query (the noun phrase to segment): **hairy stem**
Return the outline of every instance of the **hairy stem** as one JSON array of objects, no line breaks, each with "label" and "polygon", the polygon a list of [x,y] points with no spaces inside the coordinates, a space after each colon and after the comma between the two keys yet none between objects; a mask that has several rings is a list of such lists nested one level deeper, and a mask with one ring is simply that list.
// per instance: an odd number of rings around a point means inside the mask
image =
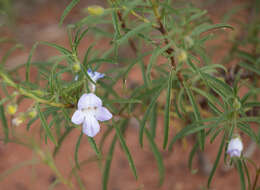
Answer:
[{"label": "hairy stem", "polygon": [[[26,89],[23,88],[17,84],[11,79],[10,78],[3,70],[0,70],[0,78],[2,78],[4,82],[5,82],[10,86],[14,88],[19,91],[19,93],[23,95],[31,98],[37,102],[49,105],[56,107],[73,107],[75,106],[70,104],[66,104],[58,103],[54,102],[43,99],[35,95],[35,93],[33,93],[33,91]],[[39,91],[37,92],[40,94],[44,94],[43,92]]]},{"label": "hairy stem", "polygon": [[[155,1],[156,0],[151,0],[151,2],[154,14],[156,18],[159,25],[160,26],[155,28],[163,35],[165,44],[167,45],[169,44],[169,40],[167,39],[168,33],[166,29],[161,20],[161,17],[159,12],[158,7]],[[176,64],[173,53],[174,51],[175,50],[171,47],[170,46],[167,50],[166,48],[166,53],[169,55],[171,63],[172,68],[176,71]],[[182,85],[183,83],[183,77],[181,73],[179,72],[177,72],[177,76]]]}]

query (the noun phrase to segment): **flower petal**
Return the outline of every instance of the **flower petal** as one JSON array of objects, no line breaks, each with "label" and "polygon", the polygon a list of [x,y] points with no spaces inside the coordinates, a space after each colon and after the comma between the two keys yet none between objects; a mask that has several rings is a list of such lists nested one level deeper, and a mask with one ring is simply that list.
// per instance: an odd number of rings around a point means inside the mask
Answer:
[{"label": "flower petal", "polygon": [[95,118],[100,121],[106,121],[112,118],[112,115],[108,109],[104,107],[98,107],[98,108],[95,114]]},{"label": "flower petal", "polygon": [[87,116],[84,121],[83,124],[83,133],[90,137],[94,137],[100,130],[100,127],[98,121],[92,116]]},{"label": "flower petal", "polygon": [[86,108],[85,109],[89,107],[98,107],[102,106],[102,100],[94,94],[92,93],[88,93],[90,94],[83,94],[80,98],[78,102],[78,109],[82,109]]},{"label": "flower petal", "polygon": [[104,73],[94,72],[93,81],[95,81],[95,82],[101,78],[102,78],[106,75],[102,74]]},{"label": "flower petal", "polygon": [[227,152],[230,156],[231,157],[240,157],[241,155],[241,151],[238,150],[238,149],[235,149],[231,150],[227,151]]},{"label": "flower petal", "polygon": [[102,74],[104,73],[94,72],[90,69],[89,68],[87,72],[91,79],[95,82],[97,82],[98,79],[99,81],[99,79],[104,77],[106,75]]},{"label": "flower petal", "polygon": [[90,69],[88,69],[87,73],[92,79],[94,76],[94,72]]},{"label": "flower petal", "polygon": [[79,125],[82,123],[83,123],[84,119],[84,115],[80,110],[76,110],[73,115],[71,119],[71,120],[74,124]]}]

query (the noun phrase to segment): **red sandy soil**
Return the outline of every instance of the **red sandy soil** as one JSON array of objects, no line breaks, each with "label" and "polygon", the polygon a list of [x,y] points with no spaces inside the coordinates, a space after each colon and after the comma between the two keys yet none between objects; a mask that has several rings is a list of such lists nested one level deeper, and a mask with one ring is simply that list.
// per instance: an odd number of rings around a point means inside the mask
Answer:
[{"label": "red sandy soil", "polygon": [[[182,143],[176,143],[172,152],[163,151],[160,142],[162,142],[162,125],[159,125],[156,140],[164,159],[164,163],[166,170],[164,183],[160,188],[158,185],[158,172],[156,162],[146,141],[143,149],[140,148],[138,141],[138,131],[136,126],[133,122],[126,133],[126,141],[134,160],[139,177],[138,181],[136,181],[129,167],[127,159],[123,151],[117,143],[112,163],[109,182],[109,190],[144,190],[201,190],[206,187],[207,177],[199,172],[195,174],[191,173],[188,168],[187,162],[192,143],[191,139],[187,139],[188,146],[184,147]],[[20,7],[17,19],[16,30],[11,35],[15,36],[25,47],[24,51],[17,52],[8,60],[8,67],[12,67],[26,61],[28,56],[28,52],[35,41],[45,41],[54,42],[64,46],[68,46],[65,28],[58,27],[58,21],[67,1],[49,1],[51,0],[40,3],[35,3],[29,7]],[[51,183],[55,180],[55,175],[43,164],[23,167],[7,176],[0,181],[0,190],[46,190]],[[13,143],[4,144],[0,143],[0,173],[7,171],[10,168],[24,161],[37,157],[34,152],[27,148]],[[75,146],[80,130],[75,129],[65,140],[55,160],[58,168],[66,178],[67,178],[74,160],[73,156]],[[221,162],[212,182],[212,190],[235,190],[240,189],[239,176],[234,168],[227,172],[222,172],[223,163]],[[78,174],[82,177],[86,189],[97,190],[102,188],[102,172],[97,162],[90,162],[82,167]],[[217,22],[222,14],[230,7],[241,2],[241,1],[219,1],[217,7],[213,6],[208,6],[209,13],[213,20]],[[43,144],[43,140],[38,137],[39,123],[32,126],[31,132],[27,132],[23,126],[16,127],[16,133],[27,139],[33,136],[36,141],[46,148]],[[80,145],[79,156],[80,161],[87,159],[95,154],[91,148],[85,135]],[[37,51],[35,57],[40,60],[44,60],[58,53],[50,48],[40,47]],[[217,139],[213,144],[207,143],[206,150],[206,154],[212,162],[216,156],[220,139]],[[68,18],[66,22],[76,20],[80,14],[80,8],[91,4],[96,1],[87,1],[78,6]],[[81,45],[82,52],[95,40],[88,36]],[[19,106],[19,111],[25,111],[31,103],[26,100]],[[260,154],[259,147],[252,157],[260,163]],[[104,151],[107,152],[114,132],[106,141]],[[137,67],[130,74],[130,78],[134,78],[138,81],[136,72],[140,72]],[[102,126],[102,131],[95,139],[98,145],[101,136],[107,126]],[[224,54],[227,49],[222,49],[222,51],[218,51],[216,57],[216,63],[219,57]],[[171,136],[176,126],[181,125],[177,122],[171,124]],[[58,190],[66,189],[66,187],[59,184],[53,189]],[[197,158],[195,158],[193,167],[198,169]],[[159,124],[163,122],[163,118],[159,116]],[[53,146],[49,142],[49,151]],[[18,74],[24,74],[23,69]],[[228,7],[224,3],[229,2]]]}]

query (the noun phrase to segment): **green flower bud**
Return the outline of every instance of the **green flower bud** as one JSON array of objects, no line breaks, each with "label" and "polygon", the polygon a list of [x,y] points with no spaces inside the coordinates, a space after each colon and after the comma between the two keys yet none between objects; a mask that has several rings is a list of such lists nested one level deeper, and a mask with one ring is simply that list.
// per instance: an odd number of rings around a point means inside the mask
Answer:
[{"label": "green flower bud", "polygon": [[77,73],[78,72],[80,71],[81,67],[80,68],[80,63],[74,63],[72,66],[73,71]]},{"label": "green flower bud", "polygon": [[87,9],[88,13],[93,16],[98,16],[103,15],[104,11],[104,8],[100,6],[96,5],[91,5],[93,6],[89,6]]},{"label": "green flower bud", "polygon": [[181,49],[176,51],[176,56],[177,62],[181,63],[179,62],[185,62],[187,59],[187,54],[185,50]]},{"label": "green flower bud", "polygon": [[239,100],[236,98],[234,101],[233,106],[237,112],[241,107],[241,104]]},{"label": "green flower bud", "polygon": [[187,49],[191,48],[194,44],[194,43],[193,39],[189,36],[185,36],[184,39],[184,44]]},{"label": "green flower bud", "polygon": [[37,111],[34,109],[33,109],[28,112],[28,116],[31,118],[35,118],[37,114]]}]

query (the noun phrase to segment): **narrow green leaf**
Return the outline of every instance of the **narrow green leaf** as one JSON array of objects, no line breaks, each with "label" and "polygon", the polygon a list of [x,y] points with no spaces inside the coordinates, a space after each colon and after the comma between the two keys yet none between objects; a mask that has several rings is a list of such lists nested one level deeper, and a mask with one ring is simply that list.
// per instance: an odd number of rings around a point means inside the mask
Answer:
[{"label": "narrow green leaf", "polygon": [[[65,119],[66,124],[67,126],[71,124],[71,119],[69,115],[68,110],[64,108],[61,108],[62,113]],[[66,92],[66,89],[64,89],[64,92]],[[72,84],[71,86],[73,86]]]},{"label": "narrow green leaf", "polygon": [[[194,123],[190,125],[189,125],[184,128],[178,133],[177,133],[171,141],[168,149],[171,150],[174,143],[178,140],[188,135],[195,133],[199,131],[207,128],[211,128],[218,127],[219,124],[224,120],[225,120],[225,116],[221,116],[223,117],[213,117],[209,119],[216,122],[213,122],[215,123],[199,126],[198,127],[199,121],[198,123]],[[202,120],[202,122],[207,122],[207,120]]]},{"label": "narrow green leaf", "polygon": [[221,69],[225,71],[226,72],[227,72],[227,68],[225,66],[218,64],[214,64],[212,65],[208,65],[204,66],[201,68],[199,69],[203,72],[218,71],[215,69]]},{"label": "narrow green leaf", "polygon": [[110,146],[109,151],[107,155],[104,171],[102,177],[102,183],[103,187],[102,188],[103,190],[107,190],[107,186],[109,177],[109,173],[112,159],[114,151],[117,138],[117,136],[115,135]]},{"label": "narrow green leaf", "polygon": [[221,128],[216,129],[218,130],[214,130],[215,132],[210,139],[210,143],[214,143],[213,142],[215,139],[223,129]]},{"label": "narrow green leaf", "polygon": [[196,152],[197,152],[199,147],[199,143],[197,142],[193,147],[189,155],[188,166],[190,170],[191,172],[192,170],[192,162]]},{"label": "narrow green leaf", "polygon": [[145,130],[145,133],[149,142],[150,147],[154,155],[157,162],[157,166],[159,171],[159,177],[160,175],[159,181],[159,185],[162,185],[163,184],[165,171],[162,157],[155,142],[154,142],[153,138],[150,133],[147,129],[143,129]]},{"label": "narrow green leaf", "polygon": [[222,29],[220,28],[227,29],[233,29],[233,27],[227,24],[214,24],[214,25],[206,23],[204,23],[200,25],[193,29],[191,33],[191,36],[195,36],[199,35],[204,32],[211,30]]},{"label": "narrow green leaf", "polygon": [[7,121],[5,116],[4,107],[3,105],[0,105],[0,117],[2,124],[3,129],[5,137],[4,140],[5,143],[7,143],[9,138],[8,135],[9,137],[9,131]]},{"label": "narrow green leaf", "polygon": [[85,54],[84,57],[82,64],[85,66],[83,67],[87,67],[87,66],[89,55],[91,51],[94,46],[94,44],[91,44],[87,49]]},{"label": "narrow green leaf", "polygon": [[250,190],[251,188],[251,183],[250,174],[247,167],[245,160],[241,160],[241,161],[243,165],[244,170],[247,178],[248,185],[248,189]]},{"label": "narrow green leaf", "polygon": [[40,109],[39,104],[36,104],[36,108],[41,121],[42,126],[44,129],[46,134],[53,143],[57,146],[57,142],[52,133],[51,132],[51,131],[48,126],[47,122],[43,114]]},{"label": "narrow green leaf", "polygon": [[121,145],[127,157],[130,167],[131,168],[134,175],[137,181],[138,178],[136,170],[132,157],[128,148],[125,141],[123,135],[122,137],[121,131],[117,125],[115,125],[116,132],[117,136],[119,139]]},{"label": "narrow green leaf", "polygon": [[140,127],[139,138],[139,142],[141,146],[142,148],[143,146],[143,134],[146,122],[151,111],[153,107],[157,100],[157,99],[161,93],[161,92],[165,87],[165,85],[163,85],[153,97],[153,98],[146,111],[141,122]]},{"label": "narrow green leaf", "polygon": [[117,16],[116,10],[112,12],[112,20],[115,33],[114,34],[115,39],[117,39],[120,35],[120,29]]},{"label": "narrow green leaf", "polygon": [[75,37],[74,45],[76,50],[80,42],[84,37],[87,33],[89,29],[88,28],[84,30],[79,36],[80,37],[75,38],[77,37]]},{"label": "narrow green leaf", "polygon": [[212,169],[209,176],[207,185],[208,187],[209,189],[210,187],[210,185],[215,172],[219,162],[221,155],[222,154],[225,143],[225,135],[223,135],[222,139],[218,152],[217,156]]},{"label": "narrow green leaf", "polygon": [[126,99],[119,98],[115,99],[110,99],[105,102],[110,103],[118,103],[122,104],[126,103],[127,104],[142,103],[142,101],[137,99]]},{"label": "narrow green leaf", "polygon": [[75,164],[78,169],[80,169],[80,166],[78,160],[78,153],[80,145],[80,144],[83,134],[82,130],[78,138],[75,149],[74,154],[74,158]]},{"label": "narrow green leaf", "polygon": [[184,88],[180,88],[182,89],[178,90],[177,94],[176,97],[177,95],[176,102],[176,110],[178,110],[180,117],[182,113],[186,113],[185,109],[184,108],[184,104],[183,106],[184,102],[184,96],[185,98],[184,92]]},{"label": "narrow green leaf", "polygon": [[70,3],[65,9],[60,19],[59,25],[61,26],[65,18],[72,9],[77,3],[79,3],[80,0],[72,0]]},{"label": "narrow green leaf", "polygon": [[239,121],[244,122],[253,122],[260,123],[260,117],[242,117],[244,118],[239,118]]},{"label": "narrow green leaf", "polygon": [[169,78],[166,99],[166,103],[164,113],[164,136],[163,149],[165,149],[167,145],[168,141],[168,135],[170,119],[170,114],[171,98],[172,81],[173,76],[173,72],[171,71]]},{"label": "narrow green leaf", "polygon": [[151,131],[151,135],[154,139],[156,135],[157,120],[157,104],[155,103],[152,109],[151,114],[150,125]]},{"label": "narrow green leaf", "polygon": [[39,43],[37,41],[33,46],[29,54],[29,56],[26,63],[26,81],[27,83],[30,79],[30,73],[31,59],[34,52]]},{"label": "narrow green leaf", "polygon": [[202,10],[204,11],[201,11],[192,15],[191,17],[187,19],[187,23],[188,23],[197,19],[207,14],[208,13],[207,10]]},{"label": "narrow green leaf", "polygon": [[28,131],[33,123],[38,120],[39,116],[37,115],[36,117],[30,120],[27,124],[26,130]]},{"label": "narrow green leaf", "polygon": [[97,36],[101,36],[107,38],[111,38],[109,39],[113,38],[113,35],[110,30],[109,32],[105,30],[104,29],[106,28],[101,29],[103,28],[93,26],[89,28],[90,30],[91,31],[97,35]]},{"label": "narrow green leaf", "polygon": [[151,76],[150,78],[152,68],[154,64],[156,61],[157,57],[163,54],[167,49],[173,45],[174,44],[170,43],[166,45],[163,48],[159,47],[158,47],[153,51],[149,61],[149,63],[147,67],[146,73],[146,77],[150,85],[151,81]]},{"label": "narrow green leaf", "polygon": [[[102,63],[106,63],[117,64],[114,59],[108,58],[93,58],[95,59],[91,59],[88,63],[91,65],[94,63],[100,63],[98,64]],[[96,67],[97,69],[97,66]]]},{"label": "narrow green leaf", "polygon": [[219,105],[223,108],[223,106],[220,102],[219,99],[218,99],[214,96],[204,91],[199,89],[200,88],[192,87],[191,88],[192,90],[198,93],[206,98],[209,102],[210,104],[211,102],[211,107],[213,110],[214,111],[219,114],[221,114],[221,112],[217,107],[216,105],[218,104]]},{"label": "narrow green leaf", "polygon": [[194,114],[196,121],[200,121],[201,119],[201,118],[198,106],[196,103],[195,98],[192,92],[188,86],[187,86],[186,82],[184,82],[184,86],[186,91],[189,98],[189,100],[192,106],[194,113]]},{"label": "narrow green leaf", "polygon": [[72,52],[65,48],[56,44],[47,42],[39,42],[42,44],[53,47],[62,53],[62,54],[67,55],[71,55],[72,53]]},{"label": "narrow green leaf", "polygon": [[147,80],[145,72],[145,65],[143,61],[144,60],[141,60],[137,63],[139,63],[142,73],[142,77],[144,82],[144,85],[147,86],[148,82],[147,84]]},{"label": "narrow green leaf", "polygon": [[74,129],[73,127],[72,127],[67,128],[66,130],[58,140],[58,144],[55,148],[53,152],[53,157],[55,157],[60,149],[61,146],[66,137],[69,135],[73,128]]},{"label": "narrow green leaf", "polygon": [[258,68],[254,65],[252,63],[250,64],[243,62],[239,62],[239,65],[244,68],[259,75],[260,75],[260,67]]},{"label": "narrow green leaf", "polygon": [[260,102],[248,102],[243,105],[244,108],[253,107],[260,107]]},{"label": "narrow green leaf", "polygon": [[236,162],[237,169],[240,177],[241,190],[246,190],[246,185],[245,181],[243,168],[241,160],[237,159]]},{"label": "narrow green leaf", "polygon": [[120,44],[126,41],[131,37],[133,37],[133,36],[138,34],[138,33],[142,32],[146,29],[152,25],[149,23],[144,23],[142,24],[141,24],[128,32],[120,38],[117,41],[118,44]]},{"label": "narrow green leaf", "polygon": [[11,98],[8,97],[4,97],[6,98],[1,97],[0,104],[1,105],[5,103],[5,102]]},{"label": "narrow green leaf", "polygon": [[[185,89],[189,98],[190,103],[191,103],[193,109],[196,122],[199,122],[201,119],[201,117],[198,106],[196,103],[195,98],[192,92],[188,86],[187,86],[186,82],[183,82]],[[205,140],[205,132],[206,131],[202,130],[198,133],[198,139],[200,147],[203,151],[204,148]],[[199,123],[199,125],[203,125],[203,123]]]},{"label": "narrow green leaf", "polygon": [[251,63],[252,64],[256,62],[256,61],[253,55],[245,51],[238,49],[237,48],[236,53],[238,56],[238,57],[243,59],[246,60],[246,61]]},{"label": "narrow green leaf", "polygon": [[253,129],[252,129],[248,123],[246,123],[238,122],[237,125],[240,130],[244,133],[248,135],[253,141],[258,142],[259,140],[256,134]]},{"label": "narrow green leaf", "polygon": [[226,100],[228,96],[229,97],[233,95],[233,90],[229,85],[215,77],[205,73],[201,74],[205,77],[208,82],[209,86],[225,100]]},{"label": "narrow green leaf", "polygon": [[177,105],[177,98],[175,97],[177,93],[174,93],[174,97],[173,102],[174,110],[180,119],[182,119],[183,118],[181,114]]},{"label": "narrow green leaf", "polygon": [[88,140],[91,146],[95,152],[97,156],[100,161],[102,160],[102,155],[95,142],[94,138],[90,137],[88,137]]}]

